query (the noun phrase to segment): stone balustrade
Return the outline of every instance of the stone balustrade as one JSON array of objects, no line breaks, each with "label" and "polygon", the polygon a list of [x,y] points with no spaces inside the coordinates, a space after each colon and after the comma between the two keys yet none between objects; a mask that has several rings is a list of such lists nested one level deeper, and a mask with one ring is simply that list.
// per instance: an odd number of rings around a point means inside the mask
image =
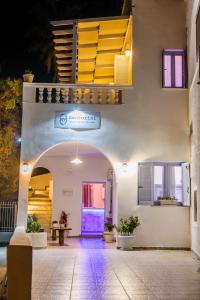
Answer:
[{"label": "stone balustrade", "polygon": [[34,83],[32,84],[24,83],[24,88],[34,88],[34,101],[37,103],[58,103],[90,104],[116,105],[123,103],[123,86],[99,85],[91,85],[69,84],[50,84]]}]

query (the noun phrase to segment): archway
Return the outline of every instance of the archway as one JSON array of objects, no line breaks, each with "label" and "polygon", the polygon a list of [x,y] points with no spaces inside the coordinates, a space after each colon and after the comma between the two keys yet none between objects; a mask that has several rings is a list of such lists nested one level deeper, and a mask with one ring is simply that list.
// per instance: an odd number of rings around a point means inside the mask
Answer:
[{"label": "archway", "polygon": [[[115,195],[116,185],[113,176],[112,165],[106,156],[98,149],[88,144],[77,142],[65,142],[56,145],[44,152],[37,161],[34,168],[45,168],[51,171],[53,178],[52,213],[52,221],[59,221],[61,212],[64,211],[69,214],[68,226],[72,228],[71,235],[74,236],[79,236],[82,234],[94,235],[99,234],[101,236],[103,229],[97,230],[93,228],[88,229],[91,226],[95,224],[96,228],[101,228],[105,218],[116,216],[116,206]],[[87,184],[94,190],[93,193],[96,197],[104,194],[104,205],[97,207],[97,203],[100,203],[100,200],[94,199],[91,198],[87,207],[85,207],[86,199],[83,199],[84,195],[84,184]],[[79,164],[71,163],[77,156],[83,162]],[[83,223],[87,218],[91,224],[85,224],[87,229],[87,230],[83,230]],[[101,208],[103,211],[103,218],[100,212]],[[102,190],[105,189],[105,194]],[[91,213],[93,214],[91,218]]]},{"label": "archway", "polygon": [[52,198],[53,190],[52,192],[53,184],[53,178],[51,173],[48,168],[39,167],[35,167],[32,172],[30,181],[29,185],[28,198],[28,215],[34,215],[38,220],[42,227],[45,231],[49,232],[50,230],[52,219]]}]

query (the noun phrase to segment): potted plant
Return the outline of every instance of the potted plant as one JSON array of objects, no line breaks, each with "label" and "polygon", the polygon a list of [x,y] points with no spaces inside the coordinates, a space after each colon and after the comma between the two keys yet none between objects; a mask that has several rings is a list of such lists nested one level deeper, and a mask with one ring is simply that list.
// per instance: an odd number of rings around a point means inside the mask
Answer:
[{"label": "potted plant", "polygon": [[114,225],[108,220],[108,221],[104,223],[105,230],[104,231],[104,239],[106,243],[110,243],[113,242],[114,239],[113,232]]},{"label": "potted plant", "polygon": [[32,216],[28,216],[27,223],[27,229],[26,231],[28,236],[31,241],[33,249],[34,248],[46,248],[47,246],[47,232],[43,232],[45,231],[42,229],[41,230],[41,225],[38,221],[37,217],[34,215]]},{"label": "potted plant", "polygon": [[25,69],[25,73],[23,75],[24,82],[27,82],[32,83],[34,78],[34,75],[31,70],[27,69],[26,71]]},{"label": "potted plant", "polygon": [[59,223],[61,228],[67,227],[68,223],[68,217],[69,213],[68,215],[65,211],[62,211],[60,217]]},{"label": "potted plant", "polygon": [[139,220],[137,216],[132,216],[128,218],[122,218],[121,217],[118,228],[116,225],[115,228],[116,228],[118,233],[116,241],[117,241],[117,249],[129,250],[133,249],[134,243],[133,245],[134,240],[134,236],[133,233],[135,229],[136,228],[140,225]]}]

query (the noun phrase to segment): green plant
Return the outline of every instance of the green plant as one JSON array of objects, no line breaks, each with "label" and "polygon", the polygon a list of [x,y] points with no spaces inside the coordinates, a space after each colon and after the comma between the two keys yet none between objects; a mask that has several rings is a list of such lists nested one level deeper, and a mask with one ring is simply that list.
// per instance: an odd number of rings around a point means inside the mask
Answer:
[{"label": "green plant", "polygon": [[176,197],[172,197],[168,196],[169,197],[158,197],[159,202],[161,200],[177,200],[177,198]]},{"label": "green plant", "polygon": [[41,224],[38,221],[37,217],[34,215],[32,216],[28,216],[27,221],[27,228],[26,232],[29,233],[34,233],[39,232],[41,228]]},{"label": "green plant", "polygon": [[105,222],[104,225],[105,231],[107,231],[112,232],[112,231],[114,227],[114,225],[113,224],[109,222]]},{"label": "green plant", "polygon": [[65,211],[62,211],[60,217],[59,224],[62,224],[67,225],[68,217],[69,213],[68,215]]},{"label": "green plant", "polygon": [[136,228],[140,225],[139,220],[137,216],[132,216],[128,218],[121,218],[119,224],[118,228],[115,224],[115,227],[120,235],[128,236],[132,234],[133,234],[135,228]]},{"label": "green plant", "polygon": [[22,84],[21,80],[15,80],[8,79],[4,80],[0,80],[0,199],[4,200],[5,199],[14,199],[17,197],[18,183],[19,165],[20,145],[17,141],[17,137],[20,137],[21,125],[21,102]]},{"label": "green plant", "polygon": [[26,69],[25,72],[25,74],[33,74],[31,70],[30,69]]}]

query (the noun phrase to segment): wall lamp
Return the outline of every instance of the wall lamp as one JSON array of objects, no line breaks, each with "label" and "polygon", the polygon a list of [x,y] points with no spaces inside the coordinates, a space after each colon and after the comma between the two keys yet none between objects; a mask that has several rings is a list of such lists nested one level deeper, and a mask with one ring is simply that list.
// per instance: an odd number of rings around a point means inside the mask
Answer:
[{"label": "wall lamp", "polygon": [[128,172],[129,167],[127,162],[123,162],[122,165],[122,172],[123,174],[127,174]]},{"label": "wall lamp", "polygon": [[29,169],[29,164],[26,162],[25,161],[22,165],[22,172],[24,173],[28,173]]},{"label": "wall lamp", "polygon": [[119,162],[118,169],[118,175],[124,177],[131,176],[136,173],[137,168],[137,164],[132,162],[121,162],[120,164]]}]

